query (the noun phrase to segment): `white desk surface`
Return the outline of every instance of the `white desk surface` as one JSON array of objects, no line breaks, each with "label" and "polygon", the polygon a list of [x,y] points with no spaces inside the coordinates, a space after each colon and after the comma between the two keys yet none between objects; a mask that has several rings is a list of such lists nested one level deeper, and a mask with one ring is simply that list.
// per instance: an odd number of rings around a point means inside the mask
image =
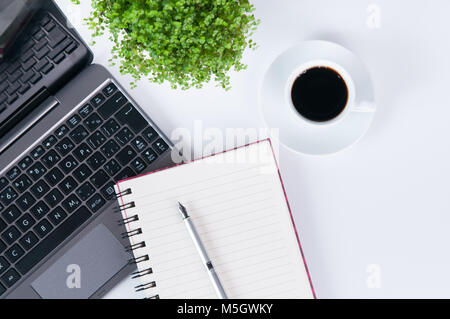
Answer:
[{"label": "white desk surface", "polygon": [[[284,181],[314,285],[319,298],[450,297],[450,255],[448,247],[450,240],[450,43],[448,34],[450,2],[445,0],[426,1],[412,0],[284,0],[254,1],[261,23],[255,37],[260,49],[244,54],[249,69],[232,75],[233,89],[227,92],[210,85],[201,90],[175,91],[164,85],[158,85],[143,81],[130,93],[168,136],[177,126],[193,130],[195,120],[202,120],[203,127],[234,128],[264,127],[257,104],[258,88],[265,71],[276,56],[289,47],[303,40],[322,39],[340,43],[356,53],[365,61],[373,77],[378,105],[376,117],[366,136],[356,145],[335,155],[320,157],[304,156],[281,147],[279,160]],[[67,0],[57,0],[59,4],[85,40],[90,41],[91,32],[81,21],[90,11],[89,1],[84,0],[79,8]],[[110,43],[104,38],[92,47],[96,63],[108,65]],[[373,2],[381,8],[381,29],[367,28],[367,6]],[[125,280],[106,297],[133,298],[131,280]],[[380,288],[369,288],[367,268],[373,263],[379,271]],[[117,66],[109,70],[127,89],[130,78],[119,74]]]}]

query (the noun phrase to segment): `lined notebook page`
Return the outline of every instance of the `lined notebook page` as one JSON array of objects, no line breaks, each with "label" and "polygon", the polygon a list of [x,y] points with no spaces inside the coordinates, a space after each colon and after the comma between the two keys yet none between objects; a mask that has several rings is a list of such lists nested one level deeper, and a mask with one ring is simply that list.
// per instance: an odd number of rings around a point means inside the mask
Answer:
[{"label": "lined notebook page", "polygon": [[146,247],[135,250],[135,256],[149,255],[149,261],[137,264],[140,271],[152,267],[153,274],[141,278],[145,282],[156,281],[156,287],[146,290],[148,297],[158,294],[160,298],[217,298],[214,290],[198,254],[178,211],[178,200],[186,207],[199,233],[229,298],[312,298],[313,294],[296,236],[269,141],[257,143],[169,169],[121,182],[117,186],[118,191],[131,188],[132,194],[122,197],[123,202],[135,202],[136,207],[123,212],[124,218],[138,214],[139,220],[128,225],[129,230],[141,228],[143,234],[131,237],[132,243],[146,242]]}]

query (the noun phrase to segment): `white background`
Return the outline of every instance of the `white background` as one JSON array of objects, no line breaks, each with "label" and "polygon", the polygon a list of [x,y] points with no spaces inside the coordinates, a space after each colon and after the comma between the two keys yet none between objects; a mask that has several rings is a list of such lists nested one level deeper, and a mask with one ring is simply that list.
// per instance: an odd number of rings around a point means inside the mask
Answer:
[{"label": "white background", "polygon": [[[195,120],[202,120],[203,127],[233,128],[264,127],[257,102],[259,86],[265,71],[277,55],[300,41],[314,39],[331,40],[347,47],[361,57],[371,72],[375,87],[378,110],[373,123],[366,136],[351,148],[334,155],[320,157],[301,155],[281,147],[279,160],[282,174],[318,298],[450,297],[450,253],[448,247],[450,239],[450,37],[449,0],[387,0],[372,1],[381,8],[381,29],[372,29],[367,26],[367,9],[372,0],[254,0],[261,23],[254,38],[259,44],[258,50],[246,52],[244,60],[248,65],[248,70],[232,74],[232,90],[226,92],[210,84],[202,90],[175,91],[164,85],[152,84],[144,80],[130,93],[168,136],[178,126],[193,130]],[[80,21],[90,12],[90,0],[82,0],[82,6],[73,6],[69,0],[57,0],[59,4],[85,40],[89,42],[91,31]],[[110,43],[104,38],[92,47],[95,62],[108,66]],[[367,268],[374,263],[380,271],[381,288],[369,288]],[[108,297],[134,297],[128,279],[111,292]],[[127,89],[130,77],[120,75],[117,66],[109,69]]]}]

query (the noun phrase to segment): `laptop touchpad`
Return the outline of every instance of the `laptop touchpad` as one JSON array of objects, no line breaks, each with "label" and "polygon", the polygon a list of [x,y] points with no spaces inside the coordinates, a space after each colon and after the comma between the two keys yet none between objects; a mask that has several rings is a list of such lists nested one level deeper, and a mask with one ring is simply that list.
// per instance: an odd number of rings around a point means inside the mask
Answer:
[{"label": "laptop touchpad", "polygon": [[88,298],[124,267],[126,266],[130,256],[121,244],[103,224],[100,224],[73,246],[51,266],[32,283],[33,289],[43,298],[55,299],[66,298]]}]

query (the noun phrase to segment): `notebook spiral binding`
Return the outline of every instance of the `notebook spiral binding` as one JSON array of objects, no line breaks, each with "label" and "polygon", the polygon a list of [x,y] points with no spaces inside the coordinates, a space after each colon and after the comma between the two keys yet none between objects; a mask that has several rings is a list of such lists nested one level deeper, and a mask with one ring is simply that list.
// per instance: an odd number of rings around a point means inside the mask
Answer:
[{"label": "notebook spiral binding", "polygon": [[[120,212],[132,209],[136,207],[135,202],[130,202],[126,203],[123,201],[123,197],[132,194],[132,190],[129,188],[116,194],[116,197],[122,199],[122,204],[115,209]],[[139,279],[146,276],[150,275],[154,272],[151,267],[145,269],[136,271],[131,274],[131,279]],[[156,287],[156,281],[151,281],[149,282],[140,284],[134,287],[136,292],[150,289]],[[136,214],[129,217],[121,219],[117,222],[119,226],[128,225],[134,222],[139,220],[139,216]],[[127,231],[121,234],[122,238],[130,238],[142,234],[142,228],[138,228]],[[145,240],[137,243],[128,245],[126,248],[126,252],[132,252],[142,248],[146,247]],[[143,255],[141,256],[135,257],[129,260],[129,264],[137,264],[149,261],[149,255]],[[153,295],[145,299],[159,299],[159,295]]]}]

